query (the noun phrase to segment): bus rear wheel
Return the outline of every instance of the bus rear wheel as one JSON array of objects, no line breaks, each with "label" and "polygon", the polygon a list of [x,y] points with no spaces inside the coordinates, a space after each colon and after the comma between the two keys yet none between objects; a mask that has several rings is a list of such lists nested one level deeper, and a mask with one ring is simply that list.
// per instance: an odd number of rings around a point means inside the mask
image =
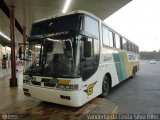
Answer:
[{"label": "bus rear wheel", "polygon": [[135,78],[136,74],[136,69],[134,67],[132,73],[132,78]]},{"label": "bus rear wheel", "polygon": [[103,80],[102,87],[102,92],[101,97],[107,97],[107,96],[109,92],[110,86],[109,79],[106,75]]}]

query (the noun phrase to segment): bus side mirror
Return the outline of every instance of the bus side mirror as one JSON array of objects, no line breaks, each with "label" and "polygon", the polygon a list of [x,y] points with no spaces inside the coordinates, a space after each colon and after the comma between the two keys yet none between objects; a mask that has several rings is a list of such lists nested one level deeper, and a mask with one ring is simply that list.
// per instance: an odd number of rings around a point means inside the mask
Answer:
[{"label": "bus side mirror", "polygon": [[91,57],[91,42],[87,41],[84,46],[84,57],[86,58]]},{"label": "bus side mirror", "polygon": [[22,47],[19,47],[19,59],[23,58],[22,57]]}]

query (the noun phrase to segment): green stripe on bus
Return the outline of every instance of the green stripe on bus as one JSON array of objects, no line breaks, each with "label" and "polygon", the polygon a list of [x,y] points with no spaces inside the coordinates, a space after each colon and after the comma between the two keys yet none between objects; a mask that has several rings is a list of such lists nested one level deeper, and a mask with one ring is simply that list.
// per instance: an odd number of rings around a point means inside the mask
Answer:
[{"label": "green stripe on bus", "polygon": [[125,58],[124,60],[125,54],[126,53],[120,53],[120,57],[122,64],[121,62],[121,67],[123,74],[122,73],[123,77],[123,80],[127,78],[126,68],[125,63]]},{"label": "green stripe on bus", "polygon": [[120,82],[126,79],[127,77],[126,72],[125,65],[124,61],[125,63],[124,58],[124,53],[114,53],[113,56],[116,67],[116,71],[117,71],[118,78]]}]

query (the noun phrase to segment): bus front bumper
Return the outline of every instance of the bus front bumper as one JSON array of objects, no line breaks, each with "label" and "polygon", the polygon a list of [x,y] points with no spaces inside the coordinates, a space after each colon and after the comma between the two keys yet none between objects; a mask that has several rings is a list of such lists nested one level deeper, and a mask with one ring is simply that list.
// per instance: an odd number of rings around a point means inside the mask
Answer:
[{"label": "bus front bumper", "polygon": [[82,100],[82,93],[81,89],[80,91],[65,91],[59,90],[48,88],[40,87],[29,85],[23,85],[23,90],[25,95],[28,96],[44,101],[55,103],[68,106],[78,107],[83,105]]}]

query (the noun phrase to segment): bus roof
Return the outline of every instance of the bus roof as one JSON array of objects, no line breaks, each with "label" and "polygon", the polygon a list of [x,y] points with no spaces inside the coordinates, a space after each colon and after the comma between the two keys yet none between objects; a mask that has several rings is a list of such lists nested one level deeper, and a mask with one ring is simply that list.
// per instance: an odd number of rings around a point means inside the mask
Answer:
[{"label": "bus roof", "polygon": [[40,22],[51,19],[64,16],[70,15],[78,13],[82,13],[90,16],[96,19],[97,20],[101,21],[101,22],[113,32],[121,36],[127,40],[128,41],[137,46],[139,45],[137,45],[131,41],[129,40],[125,37],[119,33],[114,30],[114,29],[109,26],[103,21],[99,18],[93,14],[83,10],[75,10],[77,11],[67,12],[69,13],[55,15],[55,16],[42,19],[35,22],[34,23]]}]

